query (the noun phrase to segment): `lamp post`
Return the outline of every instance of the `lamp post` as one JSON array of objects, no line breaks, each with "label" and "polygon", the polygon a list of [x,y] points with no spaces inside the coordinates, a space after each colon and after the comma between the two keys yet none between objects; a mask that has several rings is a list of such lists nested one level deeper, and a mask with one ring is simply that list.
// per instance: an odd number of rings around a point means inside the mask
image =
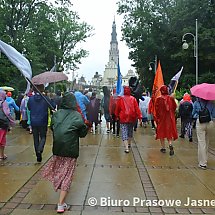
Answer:
[{"label": "lamp post", "polygon": [[183,41],[182,48],[184,49],[188,49],[189,46],[185,39],[184,39],[186,35],[191,35],[193,37],[194,41],[194,56],[196,59],[196,84],[198,84],[198,21],[196,18],[196,33],[195,35],[191,33],[185,33],[182,38],[182,43]]},{"label": "lamp post", "polygon": [[157,64],[157,55],[155,55],[155,57],[154,61],[149,63],[149,71],[152,71],[152,67],[151,64],[155,65],[154,66],[154,71],[156,74]]}]

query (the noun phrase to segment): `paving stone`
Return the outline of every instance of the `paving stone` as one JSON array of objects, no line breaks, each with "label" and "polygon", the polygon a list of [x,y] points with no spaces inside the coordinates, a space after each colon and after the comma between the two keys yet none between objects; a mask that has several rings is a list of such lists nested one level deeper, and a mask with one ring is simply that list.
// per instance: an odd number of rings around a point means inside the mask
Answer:
[{"label": "paving stone", "polygon": [[170,207],[162,207],[163,212],[166,214],[172,214],[176,213],[175,209]]},{"label": "paving stone", "polygon": [[14,210],[12,209],[7,209],[5,208],[0,210],[0,215],[8,215]]},{"label": "paving stone", "polygon": [[119,207],[109,207],[109,211],[114,212],[122,212],[123,211],[123,207],[117,206]]},{"label": "paving stone", "polygon": [[126,213],[135,213],[135,207],[123,207],[122,211]]},{"label": "paving stone", "polygon": [[70,207],[71,212],[72,211],[79,211],[83,210],[83,206],[73,205]]},{"label": "paving stone", "polygon": [[193,214],[202,214],[202,210],[198,208],[189,208],[190,213]]},{"label": "paving stone", "polygon": [[18,203],[9,202],[5,204],[4,208],[7,209],[15,209],[17,207]]},{"label": "paving stone", "polygon": [[32,204],[30,208],[32,210],[41,210],[44,206],[44,204]]},{"label": "paving stone", "polygon": [[152,213],[162,213],[162,208],[160,207],[149,207],[149,211]]},{"label": "paving stone", "polygon": [[146,196],[149,197],[147,196],[153,197],[157,197],[157,195],[155,191],[145,191]]},{"label": "paving stone", "polygon": [[18,197],[23,198],[28,194],[24,192],[25,193],[21,192],[19,192],[14,196]]},{"label": "paving stone", "polygon": [[202,208],[201,210],[206,214],[215,214],[215,208]]},{"label": "paving stone", "polygon": [[180,214],[190,214],[189,210],[185,208],[176,208],[176,212]]},{"label": "paving stone", "polygon": [[17,208],[20,209],[29,209],[31,206],[31,204],[25,203],[21,203],[23,204],[19,204]]},{"label": "paving stone", "polygon": [[24,199],[20,197],[16,197],[16,196],[10,200],[10,202],[15,203],[19,203]]},{"label": "paving stone", "polygon": [[136,212],[141,213],[145,213],[149,212],[149,208],[147,207],[134,207],[136,208]]},{"label": "paving stone", "polygon": [[155,189],[152,187],[144,187],[145,192],[155,192]]},{"label": "paving stone", "polygon": [[[45,204],[43,208],[43,210],[56,210],[56,205],[52,204]],[[69,207],[68,210],[70,209]]]}]

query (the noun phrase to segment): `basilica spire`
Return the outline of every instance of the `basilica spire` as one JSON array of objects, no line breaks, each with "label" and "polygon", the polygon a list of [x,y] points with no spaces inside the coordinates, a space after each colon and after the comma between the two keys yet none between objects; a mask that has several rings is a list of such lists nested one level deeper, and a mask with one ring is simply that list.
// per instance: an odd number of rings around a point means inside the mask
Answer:
[{"label": "basilica spire", "polygon": [[109,61],[114,61],[116,64],[117,66],[118,62],[119,56],[118,44],[117,37],[116,27],[115,16],[114,19],[112,26],[111,40],[110,44],[109,57]]},{"label": "basilica spire", "polygon": [[114,19],[112,26],[111,40],[111,43],[117,43],[118,45],[117,38],[116,25],[115,20],[115,16]]}]

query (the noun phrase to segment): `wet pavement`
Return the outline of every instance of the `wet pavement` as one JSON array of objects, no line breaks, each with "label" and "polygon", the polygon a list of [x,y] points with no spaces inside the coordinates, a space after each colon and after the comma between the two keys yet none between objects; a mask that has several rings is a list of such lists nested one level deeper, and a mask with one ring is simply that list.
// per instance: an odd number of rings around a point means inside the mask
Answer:
[{"label": "wet pavement", "polygon": [[[202,170],[197,167],[197,151],[196,138],[194,133],[194,142],[190,143],[187,138],[174,141],[175,155],[170,157],[167,149],[167,153],[163,154],[159,151],[160,147],[159,141],[155,141],[154,132],[149,126],[146,128],[139,127],[134,134],[134,139],[130,153],[126,154],[121,140],[111,134],[107,134],[103,124],[96,133],[89,133],[86,138],[81,139],[80,155],[71,189],[66,201],[70,207],[64,214],[69,215],[104,215],[108,214],[113,215],[117,215],[170,214],[215,214],[215,136],[211,132],[208,165],[208,170]],[[40,171],[43,166],[51,156],[52,140],[51,131],[48,132],[47,141],[43,156],[43,162],[38,165],[34,152],[32,135],[18,126],[8,134],[6,152],[8,159],[0,162],[0,215],[6,214],[19,215],[47,215],[56,214],[55,211],[59,193],[54,192],[51,183],[45,180],[40,177]]]}]

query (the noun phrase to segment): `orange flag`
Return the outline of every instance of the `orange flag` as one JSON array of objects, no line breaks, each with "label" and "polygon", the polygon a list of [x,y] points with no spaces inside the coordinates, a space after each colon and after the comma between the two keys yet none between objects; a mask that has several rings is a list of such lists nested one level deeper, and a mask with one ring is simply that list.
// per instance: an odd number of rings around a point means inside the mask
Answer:
[{"label": "orange flag", "polygon": [[152,94],[150,103],[149,108],[149,113],[150,113],[155,117],[156,117],[155,108],[155,106],[154,108],[156,98],[160,96],[161,95],[160,90],[159,90],[162,85],[164,85],[162,70],[161,67],[160,62],[159,60],[158,65],[155,76],[152,90]]}]

